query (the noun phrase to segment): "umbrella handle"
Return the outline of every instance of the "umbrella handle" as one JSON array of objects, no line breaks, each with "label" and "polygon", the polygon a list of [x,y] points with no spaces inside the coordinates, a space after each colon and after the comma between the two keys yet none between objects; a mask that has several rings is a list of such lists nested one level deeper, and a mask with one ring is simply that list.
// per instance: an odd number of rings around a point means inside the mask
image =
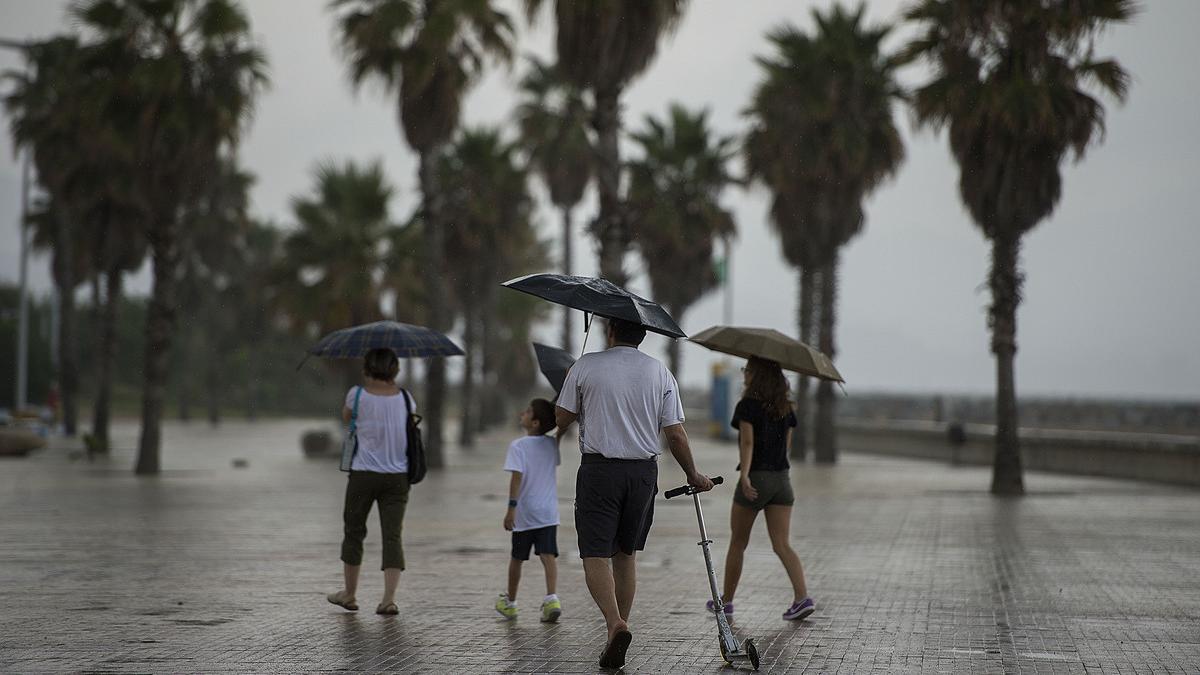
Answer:
[{"label": "umbrella handle", "polygon": [[588,339],[590,335],[590,328],[593,322],[594,316],[589,312],[584,311],[585,337],[582,346],[581,345],[580,358],[585,353]]}]

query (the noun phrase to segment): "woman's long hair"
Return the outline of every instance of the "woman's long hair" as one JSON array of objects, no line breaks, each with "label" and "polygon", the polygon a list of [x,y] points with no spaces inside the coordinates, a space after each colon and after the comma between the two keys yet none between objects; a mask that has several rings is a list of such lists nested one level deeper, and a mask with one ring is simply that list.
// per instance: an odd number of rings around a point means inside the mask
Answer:
[{"label": "woman's long hair", "polygon": [[775,419],[780,419],[788,415],[792,410],[792,405],[789,399],[789,384],[777,362],[751,356],[747,364],[749,380],[742,395],[746,398],[754,399],[761,402],[768,417]]}]

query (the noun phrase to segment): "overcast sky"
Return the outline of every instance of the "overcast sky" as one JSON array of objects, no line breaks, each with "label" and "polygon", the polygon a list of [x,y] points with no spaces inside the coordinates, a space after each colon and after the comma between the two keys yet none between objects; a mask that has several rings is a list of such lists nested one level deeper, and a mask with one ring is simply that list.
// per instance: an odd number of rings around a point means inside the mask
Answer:
[{"label": "overcast sky", "polygon": [[[1025,298],[1018,315],[1017,387],[1020,394],[1200,399],[1200,264],[1200,222],[1195,213],[1200,146],[1200,68],[1194,29],[1200,22],[1200,1],[1153,0],[1132,23],[1109,32],[1098,44],[1098,54],[1118,58],[1134,76],[1130,99],[1123,107],[1108,100],[1108,135],[1081,163],[1064,168],[1064,196],[1055,212],[1024,239]],[[836,363],[848,381],[848,391],[990,393],[995,379],[986,326],[988,245],[959,203],[956,172],[943,134],[913,130],[907,111],[896,111],[907,145],[907,160],[896,177],[869,199],[865,231],[843,252]],[[400,137],[392,101],[373,89],[354,94],[334,46],[331,18],[320,0],[251,0],[247,2],[255,35],[269,56],[272,88],[262,97],[242,150],[243,163],[258,176],[252,199],[255,214],[288,225],[290,196],[311,189],[311,168],[320,158],[382,160],[398,194],[391,207],[398,220],[417,203],[415,156]],[[710,108],[712,124],[722,134],[741,134],[745,126],[740,114],[760,73],[752,58],[767,51],[764,32],[786,20],[810,29],[810,9],[829,2],[739,2],[692,0],[682,25],[624,97],[626,127],[638,126],[646,113],[662,115],[671,101]],[[740,233],[733,259],[734,324],[774,327],[794,335],[796,274],[783,261],[767,222],[768,194],[759,188],[729,191],[724,202],[735,214]],[[0,135],[0,280],[11,283],[18,275],[19,170],[6,133]],[[62,0],[5,0],[0,6],[0,34],[7,38],[38,38],[69,28]],[[472,92],[464,109],[467,124],[508,122],[518,70],[495,70]],[[721,298],[715,293],[693,307],[679,322],[690,333],[721,322]],[[533,31],[520,21],[520,51],[552,57],[552,22],[544,18]],[[596,273],[594,249],[581,228],[596,208],[592,197],[580,208],[576,274]],[[714,357],[698,346],[684,346],[683,382],[701,384]],[[902,2],[881,0],[868,3],[871,21],[895,19]],[[37,256],[31,274],[35,290],[50,288],[47,257]],[[545,207],[538,218],[545,237],[557,235],[557,216]],[[16,54],[0,53],[0,69],[22,66]],[[651,334],[644,347],[660,355],[666,339]],[[646,280],[638,276],[630,287],[646,293]],[[144,271],[132,287],[148,288]],[[551,327],[543,336],[552,343],[558,332]]]}]

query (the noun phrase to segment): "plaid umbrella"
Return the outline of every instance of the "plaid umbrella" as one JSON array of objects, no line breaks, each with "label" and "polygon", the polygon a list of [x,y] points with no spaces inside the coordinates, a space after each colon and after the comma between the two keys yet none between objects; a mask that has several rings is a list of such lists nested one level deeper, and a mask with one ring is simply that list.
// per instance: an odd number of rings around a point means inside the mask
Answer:
[{"label": "plaid umbrella", "polygon": [[464,355],[463,351],[446,336],[428,328],[392,321],[381,321],[335,331],[325,336],[307,352],[311,355],[334,358],[353,358],[365,356],[372,348],[391,348],[400,358],[411,358]]}]

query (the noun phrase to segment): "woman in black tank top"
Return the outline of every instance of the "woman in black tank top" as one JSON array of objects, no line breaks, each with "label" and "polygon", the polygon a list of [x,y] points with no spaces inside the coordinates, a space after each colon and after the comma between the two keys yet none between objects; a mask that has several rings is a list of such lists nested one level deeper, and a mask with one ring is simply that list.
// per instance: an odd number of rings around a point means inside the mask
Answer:
[{"label": "woman in black tank top", "polygon": [[741,574],[744,554],[758,512],[764,511],[772,547],[784,566],[793,587],[794,596],[792,604],[783,614],[784,619],[803,619],[814,611],[813,601],[808,595],[801,561],[788,540],[794,498],[790,480],[787,453],[797,420],[788,397],[790,387],[778,363],[752,357],[743,370],[745,387],[742,399],[737,404],[731,424],[739,433],[739,480],[734,495],[731,513],[731,538],[725,564],[723,600],[726,614],[733,614],[733,600]]}]

